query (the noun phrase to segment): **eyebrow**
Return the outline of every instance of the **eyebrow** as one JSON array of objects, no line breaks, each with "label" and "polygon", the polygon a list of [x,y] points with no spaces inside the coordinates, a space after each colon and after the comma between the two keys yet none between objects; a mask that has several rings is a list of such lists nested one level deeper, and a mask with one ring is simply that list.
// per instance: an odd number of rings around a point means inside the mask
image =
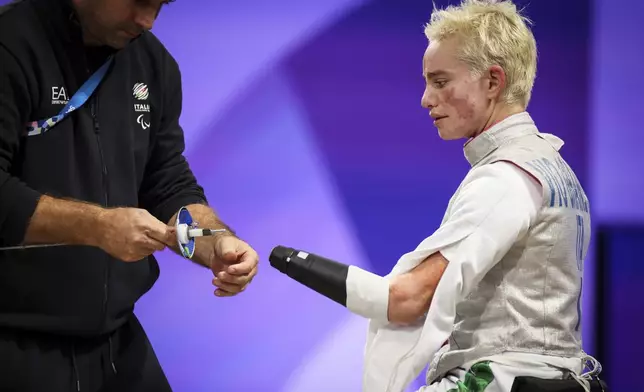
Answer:
[{"label": "eyebrow", "polygon": [[438,70],[433,72],[428,72],[423,75],[425,79],[431,79],[440,76],[446,75],[447,73],[446,71],[442,70]]}]

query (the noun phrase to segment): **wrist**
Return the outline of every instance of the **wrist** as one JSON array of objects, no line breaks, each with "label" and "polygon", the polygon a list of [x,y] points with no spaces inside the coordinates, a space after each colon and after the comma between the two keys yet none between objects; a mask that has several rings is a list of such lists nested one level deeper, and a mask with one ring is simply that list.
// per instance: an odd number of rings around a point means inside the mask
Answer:
[{"label": "wrist", "polygon": [[211,237],[207,237],[203,239],[203,243],[199,243],[199,239],[196,244],[197,250],[195,257],[196,261],[201,264],[211,269],[212,269],[212,264],[216,257],[216,253],[215,249],[219,246],[219,243],[222,239],[231,237],[233,238],[237,238],[234,234],[227,232],[218,233]]},{"label": "wrist", "polygon": [[88,245],[97,247],[101,244],[103,239],[108,231],[108,226],[110,222],[110,209],[96,206],[88,215],[87,220],[87,234],[85,239]]},{"label": "wrist", "polygon": [[198,238],[195,242],[196,250],[192,260],[198,264],[199,264],[212,270],[212,262],[215,254],[214,249],[212,237],[208,243],[205,239],[201,241]]},{"label": "wrist", "polygon": [[230,229],[226,228],[227,230],[222,232],[216,233],[213,237],[212,235],[212,239],[215,244],[222,240],[223,239],[231,237],[234,238],[238,238],[234,232],[230,231]]}]

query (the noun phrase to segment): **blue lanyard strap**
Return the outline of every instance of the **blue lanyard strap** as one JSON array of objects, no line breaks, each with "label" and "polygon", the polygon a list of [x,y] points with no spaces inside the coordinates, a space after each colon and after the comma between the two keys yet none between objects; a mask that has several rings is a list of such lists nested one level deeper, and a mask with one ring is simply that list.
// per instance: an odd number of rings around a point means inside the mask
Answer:
[{"label": "blue lanyard strap", "polygon": [[27,136],[32,136],[47,132],[49,130],[65,118],[71,113],[79,108],[86,103],[89,98],[94,92],[106,74],[113,60],[111,55],[106,62],[85,82],[64,107],[58,115],[45,120],[35,121],[27,124]]}]

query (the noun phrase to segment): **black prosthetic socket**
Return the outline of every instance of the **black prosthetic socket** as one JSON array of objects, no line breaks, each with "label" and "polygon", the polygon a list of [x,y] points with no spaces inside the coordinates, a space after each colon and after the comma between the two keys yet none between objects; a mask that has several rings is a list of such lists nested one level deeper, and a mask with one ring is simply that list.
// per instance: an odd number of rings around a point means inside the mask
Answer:
[{"label": "black prosthetic socket", "polygon": [[346,307],[347,290],[346,289],[346,282],[348,274],[349,266],[311,253],[282,246],[278,246],[273,249],[269,258],[270,264],[276,269],[302,284],[336,302]]}]

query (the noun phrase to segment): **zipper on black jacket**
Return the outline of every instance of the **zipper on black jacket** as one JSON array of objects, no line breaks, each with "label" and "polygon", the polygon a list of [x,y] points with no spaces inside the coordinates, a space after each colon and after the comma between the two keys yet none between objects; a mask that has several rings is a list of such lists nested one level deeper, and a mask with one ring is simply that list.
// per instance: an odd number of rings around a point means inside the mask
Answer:
[{"label": "zipper on black jacket", "polygon": [[[107,208],[109,200],[108,198],[107,179],[108,173],[103,153],[101,141],[100,125],[98,117],[98,98],[96,94],[92,96],[90,104],[94,131],[96,138],[102,169],[103,204]],[[108,260],[106,263],[104,278],[104,294],[102,306],[101,323],[103,323],[106,317],[108,298],[108,284],[110,272],[110,264]]]}]

